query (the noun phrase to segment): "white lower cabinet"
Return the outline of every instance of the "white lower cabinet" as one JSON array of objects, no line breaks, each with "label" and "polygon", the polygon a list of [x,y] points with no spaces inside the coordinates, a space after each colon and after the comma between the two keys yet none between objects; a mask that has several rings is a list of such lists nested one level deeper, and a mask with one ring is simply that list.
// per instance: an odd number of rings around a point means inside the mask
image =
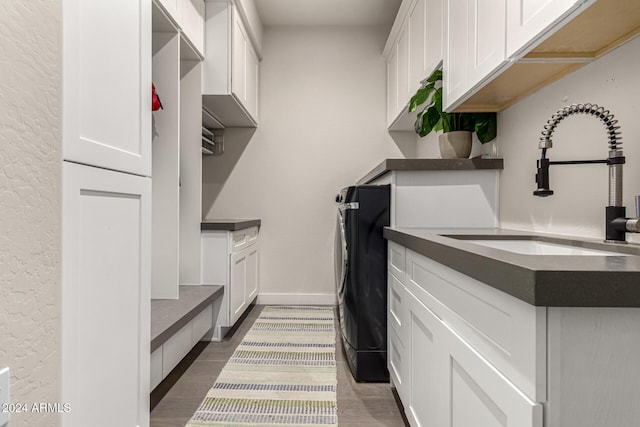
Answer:
[{"label": "white lower cabinet", "polygon": [[[438,275],[430,276],[420,275],[417,258],[422,262],[426,259],[390,241],[389,246],[389,260],[393,265],[393,271],[404,278],[404,282],[389,272],[388,306],[389,333],[388,366],[392,381],[403,404],[407,418],[412,426],[499,427],[542,427],[542,405],[530,398],[468,341],[477,342],[477,337],[466,336],[466,330],[460,324],[473,325],[473,315],[466,320],[459,315],[469,303],[453,292],[453,298],[443,295],[444,301],[454,305],[458,312],[447,307],[429,292],[419,293],[429,283],[423,283],[423,279],[430,281],[441,279],[442,272],[437,271]],[[430,291],[436,294],[444,289],[436,285]],[[487,314],[479,312],[480,317]]]},{"label": "white lower cabinet", "polygon": [[219,285],[224,286],[224,293],[213,336],[213,340],[220,340],[229,328],[233,326],[258,295],[258,272],[259,254],[258,227],[251,227],[243,230],[229,231],[220,230],[212,231],[202,231],[202,279],[204,284]]}]

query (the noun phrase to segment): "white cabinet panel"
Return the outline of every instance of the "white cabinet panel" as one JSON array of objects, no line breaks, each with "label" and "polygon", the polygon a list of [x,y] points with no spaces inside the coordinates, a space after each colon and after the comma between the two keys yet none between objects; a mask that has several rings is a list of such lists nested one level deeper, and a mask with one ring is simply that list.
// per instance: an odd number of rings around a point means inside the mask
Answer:
[{"label": "white cabinet panel", "polygon": [[154,351],[151,355],[150,362],[151,371],[150,382],[150,389],[152,392],[163,379],[162,352],[162,346]]},{"label": "white cabinet panel", "polygon": [[229,299],[231,324],[235,323],[244,311],[247,303],[246,298],[246,289],[248,270],[248,257],[249,249],[244,250],[231,255],[231,268],[229,292]]},{"label": "white cabinet panel", "polygon": [[[131,427],[148,425],[150,370],[150,249],[151,179],[67,162],[63,162],[63,204],[62,305],[64,315],[62,319],[62,401],[70,403],[74,410],[61,416],[66,427],[83,427],[89,425],[99,427],[123,426]],[[106,407],[118,409],[105,411]]]},{"label": "white cabinet panel", "polygon": [[191,348],[192,340],[192,323],[190,322],[184,326],[167,340],[162,346],[163,352],[163,377],[166,377],[171,370],[184,358]]},{"label": "white cabinet panel", "polygon": [[414,297],[410,297],[409,304],[410,308],[409,319],[408,365],[407,377],[410,377],[408,402],[405,403],[407,417],[415,426],[445,426],[448,413],[443,409],[448,407],[448,396],[445,391],[447,382],[446,371],[446,350],[442,341],[443,327],[439,319]]},{"label": "white cabinet panel", "polygon": [[258,104],[259,106],[259,60],[255,51],[249,44],[247,49],[246,64],[246,107],[249,113],[258,121],[259,117]]},{"label": "white cabinet panel", "polygon": [[182,3],[182,0],[157,0],[174,20],[178,23],[180,21],[179,16],[180,11],[180,7]]},{"label": "white cabinet panel", "polygon": [[202,54],[204,53],[204,17],[205,7],[204,0],[182,0],[180,26],[183,32],[198,51]]},{"label": "white cabinet panel", "polygon": [[422,73],[424,71],[426,35],[426,0],[418,0],[409,13],[408,20],[408,31],[409,35],[408,39],[409,65],[409,78],[408,91],[405,96],[407,100],[412,96],[418,88],[422,79],[427,75]]},{"label": "white cabinet panel", "polygon": [[409,304],[407,291],[403,284],[396,279],[392,274],[388,274],[388,317],[388,323],[392,329],[394,329],[403,343],[407,343],[409,338],[406,336],[408,329]]},{"label": "white cabinet panel", "polygon": [[443,2],[446,0],[426,0],[426,9],[425,38],[426,42],[425,53],[425,59],[423,69],[423,78],[429,75],[443,59]]},{"label": "white cabinet panel", "polygon": [[231,91],[243,104],[246,100],[246,83],[247,45],[249,42],[246,31],[238,13],[233,13],[233,21],[231,45],[231,67],[232,71],[231,80]]},{"label": "white cabinet panel", "polygon": [[220,340],[228,327],[232,327],[257,296],[259,285],[258,269],[259,265],[259,232],[258,227],[248,227],[250,228],[233,231],[205,231],[201,232],[202,275],[203,283],[221,285],[225,287],[220,309],[214,323],[216,325],[213,336],[213,340]]},{"label": "white cabinet panel", "polygon": [[408,250],[407,259],[409,274],[407,289],[425,305],[440,317],[446,324],[480,352],[493,365],[506,375],[511,381],[533,399],[540,401],[545,400],[546,380],[545,354],[546,312],[545,307],[535,307],[420,255]]},{"label": "white cabinet panel", "polygon": [[450,397],[449,408],[451,419],[448,423],[438,425],[450,425],[456,427],[542,427],[542,405],[533,402],[529,399],[468,345],[449,329],[444,335],[447,342],[446,346],[449,350],[448,365],[446,375],[449,379],[448,389],[443,392]]},{"label": "white cabinet panel", "polygon": [[387,62],[387,123],[389,127],[392,124],[396,117],[398,101],[398,50],[396,45],[392,50]]},{"label": "white cabinet panel", "polygon": [[468,6],[469,0],[446,0],[445,27],[445,47],[443,63],[443,108],[445,108],[463,95],[469,88],[468,81],[469,33],[469,26],[468,19],[469,13]]},{"label": "white cabinet panel", "polygon": [[257,296],[258,286],[258,273],[259,251],[259,244],[254,244],[248,249],[247,262],[247,272],[245,290],[245,298],[247,305]]},{"label": "white cabinet panel", "polygon": [[585,0],[509,0],[507,11],[507,30],[506,53],[507,57],[517,56],[525,50],[547,30],[578,7]]},{"label": "white cabinet panel", "polygon": [[470,56],[468,74],[468,86],[472,87],[490,74],[505,61],[505,43],[506,31],[504,23],[506,19],[506,0],[470,0],[470,29],[469,52]]},{"label": "white cabinet panel", "polygon": [[409,90],[409,33],[408,28],[405,27],[400,33],[397,44],[398,44],[398,100],[395,112],[395,117],[397,117],[407,105],[409,100],[408,94]]},{"label": "white cabinet panel", "polygon": [[213,307],[214,306],[210,305],[194,318],[192,322],[193,326],[192,335],[192,346],[195,346],[202,338],[212,327],[213,323]]},{"label": "white cabinet panel", "polygon": [[406,265],[406,248],[397,244],[393,242],[388,241],[389,272],[395,276],[399,281],[404,283],[405,279]]},{"label": "white cabinet panel", "polygon": [[401,399],[408,402],[408,390],[410,379],[407,375],[407,369],[406,365],[407,361],[407,355],[405,347],[392,328],[388,328],[388,349],[387,353],[388,361],[388,369],[390,374],[392,385],[395,386],[397,392]]},{"label": "white cabinet panel", "polygon": [[108,2],[77,0],[64,0],[63,5],[63,159],[72,161],[145,176],[151,176],[151,114],[150,101],[151,79],[151,1],[114,0]]}]

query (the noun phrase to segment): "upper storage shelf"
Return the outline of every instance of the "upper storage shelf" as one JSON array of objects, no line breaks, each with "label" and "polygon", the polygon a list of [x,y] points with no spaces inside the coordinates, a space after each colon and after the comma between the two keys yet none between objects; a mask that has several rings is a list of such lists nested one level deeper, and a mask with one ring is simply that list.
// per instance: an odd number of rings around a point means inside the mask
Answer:
[{"label": "upper storage shelf", "polygon": [[542,87],[551,83],[600,57],[640,33],[640,0],[591,0],[580,6],[572,13],[562,19],[545,32],[532,40],[522,53],[514,55],[509,66],[489,75],[452,106],[455,111],[465,112],[476,111],[501,111]]}]

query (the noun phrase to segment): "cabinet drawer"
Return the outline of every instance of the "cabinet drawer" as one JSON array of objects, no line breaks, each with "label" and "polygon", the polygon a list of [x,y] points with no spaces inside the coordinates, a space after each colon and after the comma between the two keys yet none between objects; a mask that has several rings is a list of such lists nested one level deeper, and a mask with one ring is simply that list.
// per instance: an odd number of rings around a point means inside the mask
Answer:
[{"label": "cabinet drawer", "polygon": [[195,317],[192,321],[192,346],[195,346],[206,333],[211,330],[213,323],[212,312],[212,305],[210,305]]},{"label": "cabinet drawer", "polygon": [[163,377],[166,377],[171,371],[191,349],[192,337],[192,322],[190,322],[182,328],[165,342],[162,347],[163,351],[162,364]]},{"label": "cabinet drawer", "polygon": [[452,418],[447,425],[466,426],[501,427],[542,427],[542,405],[527,398],[515,385],[511,383],[492,366],[483,359],[473,348],[462,341],[453,331],[448,330],[444,337],[449,354],[447,372],[448,381],[446,390],[441,391],[450,397],[448,412]]},{"label": "cabinet drawer", "polygon": [[163,378],[162,363],[162,345],[151,354],[150,361],[150,370],[151,368],[150,377],[150,391],[154,390],[157,385],[161,382]]},{"label": "cabinet drawer", "polygon": [[406,360],[405,361],[406,352],[405,347],[392,327],[388,327],[388,368],[392,383],[395,387],[398,394],[403,402],[407,402],[407,389],[408,385],[407,383]]},{"label": "cabinet drawer", "polygon": [[395,276],[400,282],[405,283],[406,267],[406,248],[390,241],[388,241],[388,260],[389,272]]},{"label": "cabinet drawer", "polygon": [[257,241],[258,235],[258,227],[251,227],[246,229],[233,231],[231,234],[231,252],[234,253],[239,251],[249,246]]},{"label": "cabinet drawer", "polygon": [[533,306],[407,249],[407,290],[438,316],[446,324],[459,335],[533,400],[543,402],[546,398],[546,308]]},{"label": "cabinet drawer", "polygon": [[394,330],[400,340],[405,345],[407,341],[406,338],[407,321],[409,314],[409,310],[407,298],[407,292],[403,284],[392,274],[388,274],[388,320],[389,328]]}]

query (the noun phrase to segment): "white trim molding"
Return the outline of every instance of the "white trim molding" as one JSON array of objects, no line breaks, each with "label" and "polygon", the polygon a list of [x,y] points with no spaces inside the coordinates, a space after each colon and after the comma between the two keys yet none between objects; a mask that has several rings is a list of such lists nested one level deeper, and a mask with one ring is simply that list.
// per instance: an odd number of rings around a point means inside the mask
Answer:
[{"label": "white trim molding", "polygon": [[337,305],[336,293],[313,293],[305,294],[283,293],[259,293],[257,300],[257,304],[272,305],[286,305],[290,304],[297,305]]}]

